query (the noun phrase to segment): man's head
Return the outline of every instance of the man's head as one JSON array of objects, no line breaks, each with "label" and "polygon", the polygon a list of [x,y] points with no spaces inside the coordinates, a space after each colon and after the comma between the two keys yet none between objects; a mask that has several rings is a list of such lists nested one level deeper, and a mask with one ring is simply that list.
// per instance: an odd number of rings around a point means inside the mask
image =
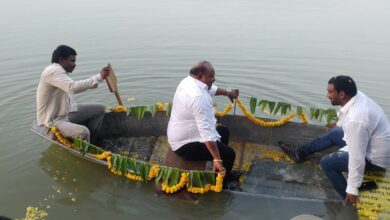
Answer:
[{"label": "man's head", "polygon": [[190,71],[191,76],[199,80],[207,85],[209,89],[210,89],[212,85],[215,80],[215,72],[214,68],[210,62],[206,61],[200,61],[193,65],[193,66]]},{"label": "man's head", "polygon": [[57,63],[61,65],[66,71],[70,73],[75,69],[76,65],[76,55],[77,55],[76,51],[72,48],[68,46],[64,45],[60,45],[53,51],[52,56],[52,63]]},{"label": "man's head", "polygon": [[353,97],[357,94],[357,89],[356,85],[354,81],[351,77],[343,75],[338,75],[340,76],[332,77],[328,82],[327,93],[327,97],[329,98],[332,105],[339,105],[343,106]]}]

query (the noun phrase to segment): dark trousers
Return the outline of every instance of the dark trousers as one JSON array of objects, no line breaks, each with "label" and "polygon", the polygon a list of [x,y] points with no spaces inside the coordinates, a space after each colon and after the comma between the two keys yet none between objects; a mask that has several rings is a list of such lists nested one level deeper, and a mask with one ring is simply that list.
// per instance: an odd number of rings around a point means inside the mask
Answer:
[{"label": "dark trousers", "polygon": [[[230,137],[229,131],[227,127],[219,126],[218,125],[217,130],[221,137],[221,141],[217,141],[217,145],[220,155],[220,156],[223,161],[223,165],[226,169],[226,180],[230,174],[233,167],[234,161],[236,156],[235,152],[232,148],[228,146],[229,140],[229,135]],[[205,144],[200,142],[193,142],[186,144],[181,147],[174,152],[176,153],[185,159],[191,161],[209,161],[213,160],[213,158]]]}]

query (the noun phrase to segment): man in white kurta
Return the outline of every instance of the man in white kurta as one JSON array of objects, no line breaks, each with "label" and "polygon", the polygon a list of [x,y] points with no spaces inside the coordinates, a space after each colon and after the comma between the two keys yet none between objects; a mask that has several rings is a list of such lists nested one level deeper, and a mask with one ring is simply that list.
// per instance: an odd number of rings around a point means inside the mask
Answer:
[{"label": "man in white kurta", "polygon": [[[328,97],[332,105],[338,105],[342,106],[338,114],[339,120],[336,127],[329,131],[326,135],[298,148],[292,148],[284,143],[280,145],[281,149],[297,162],[301,162],[309,155],[337,146],[341,150],[326,156],[321,159],[321,166],[323,170],[332,183],[338,193],[349,202],[356,203],[359,193],[359,189],[363,180],[364,172],[372,170],[381,171],[390,168],[390,124],[382,108],[362,92],[358,91],[355,82],[350,76],[342,76],[332,77],[328,82]],[[348,177],[346,181],[341,172],[348,172]]]},{"label": "man in white kurta", "polygon": [[52,57],[52,64],[45,68],[41,75],[36,94],[37,108],[37,119],[38,125],[48,127],[55,126],[66,137],[78,137],[90,141],[91,132],[95,138],[102,123],[105,111],[105,106],[97,104],[77,104],[73,102],[71,95],[79,93],[89,89],[96,88],[101,81],[109,74],[108,68],[103,68],[100,73],[93,76],[88,79],[75,81],[68,76],[73,71],[76,66],[76,52],[73,48],[63,45],[59,45],[54,51]]},{"label": "man in white kurta", "polygon": [[212,83],[215,81],[215,71],[212,65],[206,61],[200,61],[194,65],[190,71],[190,75],[183,79],[178,86],[173,101],[173,105],[167,131],[168,141],[173,151],[188,160],[213,160],[213,171],[226,171],[225,181],[229,181],[238,179],[231,172],[235,158],[235,153],[233,149],[228,146],[229,133],[227,128],[222,126],[216,127],[216,120],[213,107],[213,99],[214,95],[223,95],[228,96],[231,100],[238,97],[239,93],[238,89],[230,91],[225,89],[219,88]]}]

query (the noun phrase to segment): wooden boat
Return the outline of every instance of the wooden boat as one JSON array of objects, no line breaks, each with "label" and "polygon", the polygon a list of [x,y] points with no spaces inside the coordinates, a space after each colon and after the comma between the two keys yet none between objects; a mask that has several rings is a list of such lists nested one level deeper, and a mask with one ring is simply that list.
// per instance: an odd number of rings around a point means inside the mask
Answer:
[{"label": "wooden boat", "polygon": [[[298,164],[290,161],[276,145],[279,140],[298,146],[324,134],[325,130],[323,126],[289,122],[282,126],[276,127],[262,127],[253,123],[243,116],[235,116],[229,115],[219,118],[219,122],[230,129],[230,146],[234,148],[237,156],[233,169],[244,173],[238,185],[234,185],[230,192],[251,196],[255,195],[312,201],[323,201],[342,205],[342,201],[320,169],[319,162],[322,155],[327,153],[313,155],[307,162]],[[117,153],[122,155],[155,164],[164,166],[167,162],[167,156],[170,148],[166,136],[167,125],[169,118],[164,111],[158,111],[153,115],[147,111],[141,120],[122,112],[116,113],[112,112],[106,113],[100,135],[101,142],[97,145],[103,146],[104,150]],[[57,144],[73,154],[102,165],[107,166],[107,161],[98,159],[68,147],[48,137],[46,130],[33,123],[31,131]],[[369,197],[366,204],[362,204],[359,208],[359,215],[372,216],[372,207],[376,205],[371,203]],[[390,195],[390,189],[385,189],[389,185],[384,173],[381,177],[383,184],[377,194]],[[387,208],[390,202],[387,197],[381,197],[376,201],[381,201],[382,207]],[[377,209],[375,213],[390,216],[389,210]],[[211,164],[206,164],[206,169],[210,169]]]}]

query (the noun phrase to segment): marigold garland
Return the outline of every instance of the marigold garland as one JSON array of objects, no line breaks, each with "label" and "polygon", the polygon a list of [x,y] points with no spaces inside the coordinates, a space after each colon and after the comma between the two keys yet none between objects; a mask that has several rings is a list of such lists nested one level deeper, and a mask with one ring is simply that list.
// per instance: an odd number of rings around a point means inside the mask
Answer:
[{"label": "marigold garland", "polygon": [[126,108],[122,105],[119,105],[114,108],[110,109],[111,112],[127,112]]},{"label": "marigold garland", "polygon": [[[187,187],[187,191],[194,193],[205,193],[209,191],[220,192],[222,191],[222,187],[223,177],[221,173],[218,173],[216,180],[216,185],[207,184],[203,187],[197,187],[191,186]],[[115,167],[113,166],[112,161],[112,153],[109,151],[105,151],[99,154],[95,154],[87,153],[87,155],[97,159],[102,160],[107,159],[107,167],[114,175],[123,176],[124,174]],[[167,182],[162,184],[162,189],[164,192],[172,194],[178,191],[184,187],[188,181],[189,176],[189,172],[182,172],[181,177],[179,183],[172,186],[169,186]],[[66,138],[64,138],[56,127],[51,127],[51,131],[55,134],[58,140],[64,145],[68,147],[74,148],[74,144],[69,142]],[[147,178],[148,181],[152,180],[152,179],[157,177],[160,173],[160,167],[157,165],[153,165],[149,171]],[[138,181],[142,181],[144,179],[139,175],[128,172],[125,176],[132,180]]]},{"label": "marigold garland", "polygon": [[186,184],[188,180],[189,174],[188,172],[183,172],[182,171],[181,176],[179,183],[175,184],[176,185],[170,186],[169,187],[168,182],[164,182],[162,185],[162,191],[172,194],[178,191],[183,188]]},{"label": "marigold garland", "polygon": [[153,165],[148,174],[147,180],[149,180],[149,181],[154,178],[158,176],[160,169],[157,165]]},{"label": "marigold garland", "polygon": [[233,108],[233,104],[229,103],[231,104],[227,104],[225,107],[224,111],[220,112],[215,111],[217,112],[215,112],[215,116],[219,117],[223,117],[227,115],[229,111],[230,112]]},{"label": "marigold garland", "polygon": [[159,111],[164,111],[164,104],[160,102],[157,102],[156,105],[156,110]]},{"label": "marigold garland", "polygon": [[187,187],[187,191],[193,193],[198,193],[202,194],[206,193],[211,190],[212,191],[217,192],[221,192],[222,190],[223,181],[223,177],[222,173],[218,173],[217,177],[216,178],[216,183],[215,185],[207,184],[205,186],[201,187],[195,187],[191,185],[192,186]]},{"label": "marigold garland", "polygon": [[59,142],[68,147],[73,148],[74,148],[74,144],[72,143],[61,134],[57,128],[53,126],[53,127],[50,128],[51,132],[55,135]]},{"label": "marigold garland", "polygon": [[[297,112],[293,112],[277,121],[265,121],[255,117],[254,115],[249,112],[248,111],[240,99],[237,98],[236,101],[241,110],[246,117],[254,123],[261,126],[266,127],[271,127],[280,126],[286,123],[290,120],[296,116]],[[307,121],[307,118],[304,112],[302,111],[300,117],[301,115],[301,119],[306,125]]]}]

